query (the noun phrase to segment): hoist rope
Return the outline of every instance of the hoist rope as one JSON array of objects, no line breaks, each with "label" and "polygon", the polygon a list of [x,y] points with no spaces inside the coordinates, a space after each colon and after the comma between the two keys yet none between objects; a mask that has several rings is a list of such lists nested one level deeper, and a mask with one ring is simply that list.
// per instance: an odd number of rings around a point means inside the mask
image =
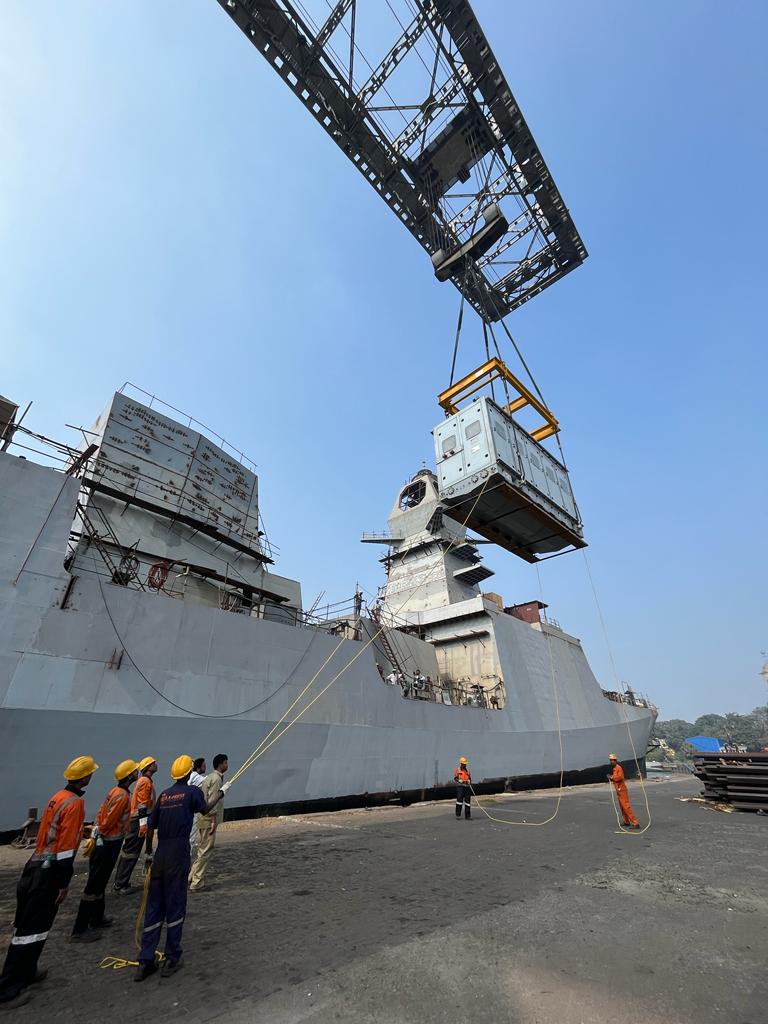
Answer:
[{"label": "hoist rope", "polygon": [[463,322],[463,316],[465,297],[462,290],[460,300],[459,309],[451,367],[449,386],[453,385],[457,357],[459,349],[460,336]]},{"label": "hoist rope", "polygon": [[[628,734],[648,818],[648,823],[639,830],[627,830],[622,827],[613,793],[613,784],[609,783],[611,790],[611,795],[621,835],[641,836],[651,828],[652,818],[649,801],[632,734],[629,717],[624,702],[619,702]],[[599,618],[607,650],[617,692],[619,691],[620,682],[604,616],[586,553],[582,548],[582,553],[586,570]]]},{"label": "hoist rope", "polygon": [[[549,653],[550,667],[554,698],[560,758],[559,787],[554,809],[551,815],[544,820],[535,822],[521,821],[516,821],[492,815],[481,802],[477,794],[470,783],[470,789],[475,798],[477,805],[489,820],[507,825],[530,827],[540,827],[550,823],[556,818],[559,812],[563,796],[564,762],[564,753],[559,701],[559,689],[557,683],[551,637],[546,631],[542,630],[546,640]],[[539,566],[535,565],[539,586],[540,599],[543,604],[543,590]]]},{"label": "hoist rope", "polygon": [[[490,352],[488,334],[488,326],[485,320],[481,320],[483,332],[486,358],[486,362],[490,361]],[[495,402],[495,393],[494,382],[492,378],[490,382],[491,396],[493,401]]]}]

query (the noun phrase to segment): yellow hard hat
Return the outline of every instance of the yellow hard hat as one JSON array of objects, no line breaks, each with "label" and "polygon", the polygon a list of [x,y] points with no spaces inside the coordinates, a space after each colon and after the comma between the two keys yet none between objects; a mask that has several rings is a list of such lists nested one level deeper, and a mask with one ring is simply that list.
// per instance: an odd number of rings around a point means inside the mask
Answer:
[{"label": "yellow hard hat", "polygon": [[156,763],[156,758],[150,756],[146,756],[139,762],[138,767],[139,771],[144,771],[148,767],[154,763]]},{"label": "yellow hard hat", "polygon": [[135,761],[131,759],[126,759],[117,765],[114,771],[114,776],[117,781],[122,781],[133,773],[137,771],[139,767]]},{"label": "yellow hard hat", "polygon": [[613,753],[609,753],[609,760],[618,760],[617,754]]},{"label": "yellow hard hat", "polygon": [[465,757],[460,757],[459,762],[461,764],[467,764],[467,758]]},{"label": "yellow hard hat", "polygon": [[171,775],[174,780],[179,780],[184,778],[190,774],[193,769],[193,759],[188,755],[180,755],[173,763],[171,769]]},{"label": "yellow hard hat", "polygon": [[68,781],[77,781],[88,776],[97,770],[99,766],[92,757],[88,755],[84,755],[76,758],[68,765],[63,774]]}]

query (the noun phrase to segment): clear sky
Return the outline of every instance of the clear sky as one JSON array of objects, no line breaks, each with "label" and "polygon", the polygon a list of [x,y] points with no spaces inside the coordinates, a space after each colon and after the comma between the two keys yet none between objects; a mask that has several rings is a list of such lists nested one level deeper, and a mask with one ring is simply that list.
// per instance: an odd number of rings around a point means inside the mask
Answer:
[{"label": "clear sky", "polygon": [[[27,422],[42,432],[75,441],[63,423],[89,423],[123,381],[133,381],[214,427],[259,463],[263,517],[281,555],[277,571],[301,579],[307,605],[322,589],[331,601],[351,595],[357,580],[371,592],[383,580],[376,549],[358,543],[362,531],[381,530],[400,484],[433,456],[430,431],[442,417],[434,396],[447,384],[459,296],[435,281],[427,257],[213,0],[43,2],[0,5],[0,347],[0,392],[33,407]],[[663,718],[748,709],[768,699],[759,671],[768,642],[766,594],[766,132],[768,7],[761,0],[661,2],[475,0],[475,9],[591,254],[586,264],[512,315],[509,322],[557,416],[590,546],[588,553],[620,676],[657,700]],[[611,666],[580,553],[542,566],[543,596],[565,628],[580,637],[603,685],[612,686]],[[484,584],[511,603],[538,596],[537,571],[504,551],[487,549],[496,576]],[[479,328],[467,324],[458,367],[465,372],[482,360]]]}]

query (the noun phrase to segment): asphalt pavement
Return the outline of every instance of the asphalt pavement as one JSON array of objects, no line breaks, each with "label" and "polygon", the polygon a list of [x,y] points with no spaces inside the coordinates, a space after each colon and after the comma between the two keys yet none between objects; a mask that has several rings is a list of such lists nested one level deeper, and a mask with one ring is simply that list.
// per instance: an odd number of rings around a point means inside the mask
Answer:
[{"label": "asphalt pavement", "polygon": [[[763,1024],[768,1018],[768,990],[765,979],[768,925],[767,818],[742,813],[724,814],[678,798],[700,791],[694,778],[647,784],[652,826],[642,834],[619,835],[606,785],[567,789],[553,821],[533,828],[556,810],[553,791],[482,799],[500,822],[488,821],[476,808],[472,821],[455,820],[451,804],[439,803],[231,823],[222,828],[210,870],[210,887],[191,896],[184,936],[185,968],[172,978],[133,984],[133,969],[107,970],[98,967],[104,956],[131,957],[138,896],[108,900],[117,922],[97,944],[75,947],[66,942],[83,882],[82,865],[42,956],[51,974],[28,1005],[12,1012],[19,1024],[73,1019],[87,1015],[133,1024],[151,1019],[222,1024],[430,1024],[434,1022],[565,1024]],[[26,855],[0,848],[0,931],[10,934],[14,886]],[[648,821],[639,785],[632,782],[629,793],[641,823]]]}]

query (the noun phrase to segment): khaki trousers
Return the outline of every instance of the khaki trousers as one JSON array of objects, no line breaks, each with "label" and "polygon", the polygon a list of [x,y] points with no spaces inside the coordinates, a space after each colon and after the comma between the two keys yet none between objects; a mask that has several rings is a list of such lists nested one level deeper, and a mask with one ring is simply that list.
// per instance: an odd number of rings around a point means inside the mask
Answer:
[{"label": "khaki trousers", "polygon": [[201,815],[198,819],[198,826],[199,838],[196,856],[191,868],[189,878],[190,890],[202,888],[205,871],[214,847],[216,835],[213,829],[214,822]]}]

